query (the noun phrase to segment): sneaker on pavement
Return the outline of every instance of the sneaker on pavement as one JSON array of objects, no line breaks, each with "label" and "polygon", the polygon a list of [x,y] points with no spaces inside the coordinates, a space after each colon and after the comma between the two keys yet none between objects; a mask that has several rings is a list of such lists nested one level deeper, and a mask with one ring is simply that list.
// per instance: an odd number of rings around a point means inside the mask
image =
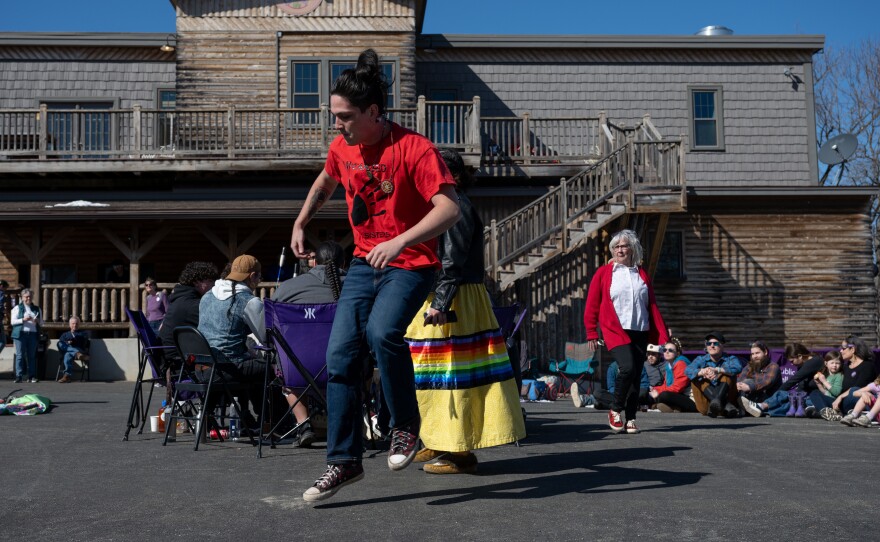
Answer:
[{"label": "sneaker on pavement", "polygon": [[656,404],[657,410],[658,410],[663,413],[672,413],[676,411],[673,408],[668,405],[664,403],[658,403]]},{"label": "sneaker on pavement", "polygon": [[611,429],[614,433],[619,433],[625,430],[623,416],[619,413],[609,409],[609,425]]},{"label": "sneaker on pavement", "polygon": [[854,421],[855,417],[851,414],[847,414],[840,419],[840,423],[851,427],[854,425]]},{"label": "sneaker on pavement", "polygon": [[840,421],[843,416],[837,411],[830,407],[824,407],[820,412],[820,416],[824,419],[828,421]]},{"label": "sneaker on pavement", "polygon": [[814,405],[809,405],[804,408],[805,417],[809,418],[813,418],[817,417],[817,411]]},{"label": "sneaker on pavement", "polygon": [[406,468],[413,460],[417,452],[419,439],[420,420],[416,419],[414,422],[392,430],[392,439],[387,462],[390,469],[396,471]]},{"label": "sneaker on pavement", "polygon": [[573,403],[575,407],[580,408],[584,406],[583,399],[579,392],[579,388],[577,383],[573,383],[570,389],[570,393]]},{"label": "sneaker on pavement", "polygon": [[327,499],[331,497],[341,488],[363,479],[364,475],[362,464],[358,461],[349,463],[328,465],[324,474],[317,480],[313,486],[306,490],[303,494],[303,499],[307,502],[315,502]]},{"label": "sneaker on pavement", "polygon": [[627,434],[636,434],[640,433],[640,429],[637,426],[634,420],[628,420],[625,425],[625,429]]},{"label": "sneaker on pavement", "polygon": [[35,377],[33,377],[29,379],[30,384],[31,383],[38,383],[39,381],[40,380]]},{"label": "sneaker on pavement", "polygon": [[852,421],[852,425],[867,428],[871,426],[871,420],[865,415],[863,414],[854,418]]},{"label": "sneaker on pavement", "polygon": [[750,415],[754,417],[760,417],[763,415],[763,411],[761,409],[758,404],[748,399],[744,396],[740,396],[740,403],[744,411]]},{"label": "sneaker on pavement", "polygon": [[729,403],[724,406],[723,411],[725,418],[736,418],[740,417],[740,412],[738,408],[733,403]]},{"label": "sneaker on pavement", "polygon": [[71,382],[71,378],[69,375],[65,374],[58,380],[58,383],[67,383]]},{"label": "sneaker on pavement", "polygon": [[299,435],[297,441],[297,447],[302,448],[309,448],[317,439],[316,435],[311,426],[310,423],[305,423],[299,430]]}]

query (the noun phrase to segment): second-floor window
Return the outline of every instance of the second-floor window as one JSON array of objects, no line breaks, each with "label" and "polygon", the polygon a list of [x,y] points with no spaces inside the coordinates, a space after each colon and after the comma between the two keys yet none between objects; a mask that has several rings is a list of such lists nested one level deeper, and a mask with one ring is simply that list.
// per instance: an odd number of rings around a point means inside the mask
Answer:
[{"label": "second-floor window", "polygon": [[159,88],[157,92],[157,105],[159,110],[156,127],[156,142],[159,147],[166,150],[173,150],[174,146],[175,120],[173,111],[176,107],[176,91],[172,89],[163,89]]},{"label": "second-floor window", "polygon": [[690,146],[691,150],[724,150],[723,126],[722,91],[720,86],[689,86]]},{"label": "second-floor window", "polygon": [[[320,107],[320,103],[329,103],[329,93],[336,78],[346,69],[355,67],[355,61],[320,59],[295,59],[290,61],[290,107],[311,109]],[[390,85],[386,107],[391,109],[397,105],[397,61],[385,61],[380,64]]]},{"label": "second-floor window", "polygon": [[48,150],[61,151],[68,151],[72,154],[63,157],[94,158],[102,155],[88,155],[92,151],[108,151],[113,149],[113,128],[109,111],[113,106],[113,102],[93,101],[65,101],[46,101],[47,113]]}]

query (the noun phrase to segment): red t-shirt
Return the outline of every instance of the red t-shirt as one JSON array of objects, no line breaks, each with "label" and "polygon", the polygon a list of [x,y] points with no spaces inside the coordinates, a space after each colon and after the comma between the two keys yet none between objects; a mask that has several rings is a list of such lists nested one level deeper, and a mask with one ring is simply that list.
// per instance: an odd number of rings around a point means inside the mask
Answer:
[{"label": "red t-shirt", "polygon": [[[345,190],[350,222],[353,231],[356,257],[365,257],[373,247],[397,236],[414,226],[434,207],[430,200],[446,184],[454,185],[454,181],[435,146],[426,137],[392,123],[391,133],[375,146],[348,145],[340,135],[330,145],[325,166],[325,172],[341,183]],[[404,269],[439,268],[440,264],[436,252],[436,238],[405,249],[390,265]]]}]

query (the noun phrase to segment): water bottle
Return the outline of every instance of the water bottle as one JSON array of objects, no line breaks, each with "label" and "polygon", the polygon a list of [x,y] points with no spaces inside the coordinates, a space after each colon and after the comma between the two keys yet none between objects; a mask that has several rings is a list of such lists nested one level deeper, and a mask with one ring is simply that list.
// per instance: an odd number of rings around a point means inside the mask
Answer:
[{"label": "water bottle", "polygon": [[239,419],[234,417],[230,417],[229,422],[229,438],[234,441],[238,440],[240,436],[240,430]]}]

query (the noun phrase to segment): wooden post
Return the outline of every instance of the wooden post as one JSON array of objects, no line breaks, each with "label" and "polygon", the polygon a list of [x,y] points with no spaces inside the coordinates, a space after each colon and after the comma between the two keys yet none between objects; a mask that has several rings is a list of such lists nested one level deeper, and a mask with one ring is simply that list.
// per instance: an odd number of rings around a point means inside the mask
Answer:
[{"label": "wooden post", "polygon": [[426,99],[424,95],[420,95],[417,100],[416,121],[416,131],[421,134],[427,136],[426,128],[427,124],[426,111],[427,113],[426,103]]},{"label": "wooden post", "polygon": [[48,110],[46,104],[41,104],[39,110],[38,119],[39,127],[38,125],[39,137],[39,159],[44,160],[46,159],[46,153],[48,145],[48,125],[47,118]]},{"label": "wooden post", "polygon": [[228,158],[233,159],[235,156],[235,125],[234,120],[235,108],[235,104],[229,104],[227,110],[227,121],[228,139],[227,143],[228,147],[227,151],[228,153]]},{"label": "wooden post", "polygon": [[491,275],[497,284],[499,277],[497,258],[497,229],[496,220],[492,219],[490,223],[490,262],[492,269]]},{"label": "wooden post", "polygon": [[685,209],[687,204],[686,199],[686,184],[685,163],[686,151],[685,153],[686,143],[686,134],[680,134],[679,151],[679,161],[678,165],[677,178],[680,188],[681,208]]},{"label": "wooden post", "polygon": [[322,103],[320,106],[319,120],[320,124],[322,147],[324,151],[328,151],[330,142],[329,138],[330,118],[329,107],[327,103]]},{"label": "wooden post", "polygon": [[567,252],[569,243],[568,234],[569,230],[568,213],[568,183],[563,177],[561,180],[561,192],[560,211],[562,238],[561,245],[563,254]]},{"label": "wooden post", "polygon": [[600,156],[605,157],[608,153],[608,147],[609,147],[607,139],[605,135],[605,130],[607,123],[606,111],[599,111],[599,126],[598,130],[599,146],[598,145]]},{"label": "wooden post", "polygon": [[[132,146],[133,151],[138,154],[140,154],[142,147],[142,115],[141,107],[138,103],[133,106],[132,127],[133,132],[132,136],[134,140]],[[140,159],[140,156],[136,157]]]},{"label": "wooden post", "polygon": [[473,96],[473,108],[471,118],[471,132],[470,136],[471,152],[479,152],[482,156],[481,125],[481,98],[478,96]]},{"label": "wooden post", "polygon": [[526,165],[531,163],[530,155],[531,153],[530,140],[530,112],[525,112],[522,116],[523,120],[521,138],[521,154]]},{"label": "wooden post", "polygon": [[647,269],[648,276],[653,280],[659,261],[660,254],[668,223],[669,217],[669,213],[661,213],[659,216],[659,220],[651,248]]}]

